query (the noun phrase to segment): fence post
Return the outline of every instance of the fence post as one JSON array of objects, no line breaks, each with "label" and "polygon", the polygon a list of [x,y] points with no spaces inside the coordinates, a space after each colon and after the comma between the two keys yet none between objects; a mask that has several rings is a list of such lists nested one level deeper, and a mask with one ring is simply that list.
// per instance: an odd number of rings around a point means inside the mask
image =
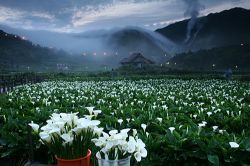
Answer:
[{"label": "fence post", "polygon": [[14,79],[12,79],[11,82],[11,90],[13,90],[15,85],[14,84]]},{"label": "fence post", "polygon": [[3,93],[2,90],[3,86],[2,85],[2,81],[1,79],[0,86],[0,94]]},{"label": "fence post", "polygon": [[37,74],[30,75],[22,74],[18,74],[10,75],[12,74],[6,75],[2,74],[1,76],[0,74],[0,94],[3,93],[5,93],[9,91],[12,91],[15,87],[19,85],[30,84],[41,83],[39,82],[45,81],[45,77],[41,75],[35,75]]},{"label": "fence post", "polygon": [[29,151],[29,161],[32,163],[34,160],[34,155],[33,146],[32,133],[32,129],[28,124],[28,137]]},{"label": "fence post", "polygon": [[3,81],[2,76],[0,79],[0,95],[2,93]]}]

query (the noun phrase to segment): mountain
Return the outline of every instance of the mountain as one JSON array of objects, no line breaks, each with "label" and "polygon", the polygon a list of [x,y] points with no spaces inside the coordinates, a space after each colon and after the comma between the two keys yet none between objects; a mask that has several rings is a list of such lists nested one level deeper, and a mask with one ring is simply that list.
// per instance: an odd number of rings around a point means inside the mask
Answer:
[{"label": "mountain", "polygon": [[130,27],[122,29],[121,29],[117,31],[111,32],[107,39],[108,46],[109,45],[110,46],[112,50],[116,50],[122,53],[125,57],[129,55],[129,53],[138,52],[142,53],[145,56],[151,59],[157,63],[160,63],[161,61],[170,59],[172,55],[174,52],[175,44],[161,35],[151,31],[136,27]]},{"label": "mountain", "polygon": [[[201,55],[207,56],[208,58],[207,64],[200,64],[211,66],[211,63],[218,63],[223,64],[221,60],[210,63],[207,53],[212,54],[216,53],[215,59],[225,59],[227,54],[231,56],[234,61],[242,56],[235,52],[235,54],[225,53],[227,49],[232,51],[239,50],[237,46],[244,44],[250,43],[250,10],[239,8],[234,8],[218,13],[210,14],[206,16],[198,18],[196,23],[191,32],[191,38],[186,42],[187,25],[189,20],[186,20],[172,24],[155,32],[135,27],[129,27],[106,30],[98,30],[79,33],[62,33],[34,30],[25,30],[12,28],[5,26],[0,26],[5,31],[17,34],[26,38],[8,34],[5,32],[1,31],[0,42],[0,64],[2,68],[25,68],[30,67],[44,70],[50,68],[56,68],[57,63],[68,64],[71,66],[90,67],[96,68],[105,66],[114,67],[118,66],[120,61],[134,52],[141,52],[143,55],[157,63],[169,61],[178,61],[178,64],[182,64],[181,59],[183,62],[191,62]],[[184,52],[182,56],[173,57],[174,54]],[[233,66],[233,61],[228,60],[231,64],[225,64],[225,66]],[[71,56],[72,53],[84,55],[85,56]],[[212,47],[223,51],[210,50]],[[196,69],[202,68],[197,65],[194,65]],[[244,56],[249,55],[244,52]],[[232,46],[234,50],[229,49]],[[222,56],[219,52],[223,52]],[[199,52],[200,49],[205,49]]]},{"label": "mountain", "polygon": [[57,64],[68,64],[72,62],[72,61],[69,54],[61,50],[51,48],[43,47],[39,45],[34,44],[23,37],[22,37],[4,32],[4,31],[0,30],[0,70],[40,70],[38,71],[45,70],[53,70],[57,68]]},{"label": "mountain", "polygon": [[180,69],[184,70],[201,71],[207,71],[218,70],[223,71],[226,69],[230,68],[239,71],[250,71],[250,64],[249,66],[250,58],[250,44],[241,44],[237,45],[233,45],[215,48],[210,49],[206,50],[207,49],[196,51],[198,52],[191,52],[191,51],[184,53],[177,54],[176,56],[170,59],[169,64],[171,67]]},{"label": "mountain", "polygon": [[206,16],[198,18],[196,24],[191,32],[191,38],[188,43],[185,43],[186,37],[188,20],[181,21],[170,25],[164,28],[156,30],[158,32],[182,47],[182,51],[191,50],[207,49],[209,48],[225,46],[232,45],[238,45],[242,43],[250,43],[250,10],[245,9],[241,8],[234,8],[232,9],[223,11],[219,13],[210,14]]},{"label": "mountain", "polygon": [[[97,70],[102,69],[106,66],[112,67],[117,67],[122,59],[134,52],[141,52],[145,56],[150,58],[155,62],[160,62],[163,60],[167,60],[172,56],[171,48],[173,48],[174,44],[157,33],[139,28],[133,27],[127,27],[127,28],[107,30],[94,31],[75,34],[62,34],[54,32],[36,31],[32,31],[28,34],[28,30],[20,30],[19,34],[22,34],[22,37],[1,31],[0,40],[0,52],[1,68],[3,69],[24,70],[28,68],[39,71],[44,70],[54,70],[57,68],[57,64],[66,64],[70,66],[71,71],[76,68],[80,70],[92,70]],[[41,46],[30,41],[32,36],[35,42],[39,40],[36,39],[43,40],[42,44],[48,42],[46,45],[51,47]],[[59,48],[65,46],[68,53],[59,49],[50,43],[53,37],[54,41]],[[5,29],[9,29],[10,31],[19,33],[17,29],[9,28],[5,26]],[[70,50],[74,50],[75,55],[70,55],[72,54]],[[169,52],[165,52],[167,47]],[[41,43],[40,41],[35,43]],[[81,55],[85,56],[76,56]]]},{"label": "mountain", "polygon": [[62,33],[49,31],[43,30],[31,30],[27,29],[15,28],[4,25],[0,25],[0,29],[8,33],[20,35],[18,36],[24,36],[30,41],[35,44],[38,44],[42,46],[51,48],[51,47],[64,50],[71,53],[78,53],[82,51],[83,49],[81,48],[82,46],[78,39],[73,36],[76,34],[70,33]]},{"label": "mountain", "polygon": [[[153,31],[150,31],[142,28],[136,27],[126,27],[122,28],[116,28],[108,30],[99,30],[89,31],[73,35],[79,40],[85,43],[90,43],[93,45],[90,47],[82,47],[88,52],[97,52],[99,55],[104,53],[111,54],[116,54],[118,55],[115,60],[112,56],[104,58],[105,63],[110,62],[112,64],[116,63],[117,65],[120,61],[120,60],[130,55],[131,53],[138,52],[142,53],[144,56],[148,57],[156,62],[160,62],[163,58],[166,60],[170,58],[174,52],[175,44],[161,35]],[[103,58],[99,56],[99,59]]]},{"label": "mountain", "polygon": [[[163,36],[155,32],[144,29],[143,28],[133,27],[116,28],[108,30],[103,29],[101,30],[96,30],[88,31],[80,33],[63,33],[53,32],[38,30],[31,30],[17,29],[2,25],[0,25],[0,29],[2,29],[8,32],[22,36],[24,36],[28,39],[34,43],[44,46],[49,47],[54,47],[58,49],[62,49],[66,51],[75,54],[79,54],[86,53],[92,54],[97,53],[97,56],[101,55],[105,52],[108,54],[113,54],[117,52],[119,53],[118,61],[113,62],[106,58],[107,59],[104,63],[118,64],[120,60],[124,58],[125,56],[129,56],[130,52],[142,52],[146,56],[151,56],[157,61],[162,58],[169,59],[174,51],[172,48],[175,48],[175,44],[167,39]],[[104,59],[100,56],[99,59]]]}]

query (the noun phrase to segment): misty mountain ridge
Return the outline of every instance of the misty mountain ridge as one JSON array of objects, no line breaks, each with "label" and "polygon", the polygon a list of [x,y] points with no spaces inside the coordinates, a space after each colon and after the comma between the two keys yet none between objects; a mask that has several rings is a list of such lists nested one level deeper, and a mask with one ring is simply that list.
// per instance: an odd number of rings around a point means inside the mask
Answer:
[{"label": "misty mountain ridge", "polygon": [[[236,44],[249,42],[250,38],[250,10],[239,8],[235,8],[223,11],[219,13],[210,14],[206,16],[198,18],[196,23],[191,32],[191,40],[187,43],[185,43],[187,32],[187,26],[189,19],[171,24],[164,28],[156,30],[158,34],[142,28],[130,27],[120,28],[116,28],[109,30],[96,30],[79,33],[61,33],[38,30],[27,30],[11,28],[7,26],[0,26],[0,28],[8,32],[22,36],[24,36],[34,43],[49,47],[54,47],[70,52],[68,53],[78,54],[83,52],[87,52],[91,53],[96,52],[121,52],[121,55],[126,56],[132,51],[138,52],[141,51],[148,56],[156,56],[164,54],[166,52],[168,59],[174,52],[181,52],[189,50],[197,50]],[[160,42],[153,36],[157,36],[161,35],[167,38],[162,40],[162,36]],[[167,40],[167,44],[164,45],[163,40]],[[153,55],[152,50],[155,50],[155,55]]]},{"label": "misty mountain ridge", "polygon": [[[164,37],[159,34],[152,31],[146,30],[142,28],[134,27],[116,28],[108,30],[96,30],[79,33],[61,33],[45,31],[41,31],[17,29],[2,25],[0,28],[8,32],[22,36],[24,36],[31,41],[37,44],[48,47],[53,47],[67,51],[73,54],[81,54],[85,52],[92,54],[95,52],[99,52],[99,54],[104,52],[108,52],[112,53],[117,52],[123,57],[128,56],[130,52],[136,52],[142,50],[148,55],[147,51],[152,51],[152,48],[157,52],[161,54],[161,56],[167,54],[169,59],[172,56],[168,55],[173,52],[173,49],[166,49],[169,48],[173,48],[174,43],[169,41]],[[122,42],[120,37],[124,37],[125,34],[126,38],[126,43]],[[129,46],[126,49],[125,45]],[[150,47],[151,49],[146,49]]]},{"label": "misty mountain ridge", "polygon": [[166,38],[163,37],[163,36],[151,31],[140,28],[134,27],[128,27],[130,28],[126,28],[113,32],[107,39],[107,43],[113,50],[117,50],[122,53],[124,57],[134,52],[139,52],[143,54],[144,56],[149,58],[158,63],[171,58],[175,50],[173,49],[177,47],[173,42],[172,42]]},{"label": "misty mountain ridge", "polygon": [[191,32],[191,39],[186,43],[185,43],[187,31],[187,25],[189,20],[180,21],[161,29],[157,29],[156,31],[171,40],[178,45],[179,45],[182,51],[193,50],[207,49],[215,47],[219,47],[231,45],[235,45],[243,43],[250,43],[250,10],[245,9],[241,8],[231,8],[233,9],[226,10],[219,13],[214,13],[203,17],[197,18],[197,22]]},{"label": "misty mountain ridge", "polygon": [[62,50],[54,49],[34,44],[26,39],[26,38],[4,32],[4,31],[0,30],[0,70],[31,70],[35,71],[48,70],[52,70],[56,69],[58,64],[68,64],[73,62],[72,59],[69,54]]},{"label": "misty mountain ridge", "polygon": [[[188,50],[197,51],[201,49],[208,49],[216,47],[220,47],[250,43],[250,11],[242,8],[235,8],[199,18],[191,32],[191,39],[185,44],[188,20],[186,20],[172,24],[162,29],[159,29],[154,32],[136,27],[117,28],[109,30],[97,30],[80,33],[61,33],[42,31],[16,29],[5,26],[0,27],[8,31],[14,32],[22,37],[12,35],[8,36],[15,39],[5,38],[4,36],[0,40],[1,44],[0,55],[2,66],[25,66],[32,65],[39,67],[40,64],[44,68],[50,68],[47,66],[56,66],[57,63],[63,63],[73,65],[83,66],[87,64],[96,64],[96,66],[108,66],[117,67],[122,59],[134,52],[140,52],[145,56],[157,63],[167,62],[174,54],[182,52],[187,52]],[[69,53],[65,52],[59,49],[67,50]],[[221,54],[217,54],[218,59]],[[41,45],[32,44],[33,42]],[[1,31],[2,35],[6,33]],[[73,57],[74,54],[79,55]],[[40,45],[47,47],[41,47]]]},{"label": "misty mountain ridge", "polygon": [[[117,67],[122,59],[127,56],[132,52],[128,53],[126,50],[126,46],[124,52],[122,52],[122,49],[113,49],[117,51],[117,52],[112,51],[106,52],[106,56],[102,51],[95,50],[95,53],[89,51],[85,51],[85,53],[73,55],[61,50],[51,47],[43,47],[39,45],[33,43],[23,36],[21,37],[17,35],[7,33],[3,31],[0,31],[0,60],[1,70],[20,70],[25,71],[29,70],[36,71],[58,71],[58,65],[66,67],[71,71],[76,70],[102,70],[106,66],[113,67]],[[121,34],[121,31],[117,31],[112,35],[106,36],[105,39],[106,41],[110,40],[109,43],[113,42],[112,40],[120,39],[119,34]],[[151,40],[148,38],[148,46],[153,45]],[[73,36],[81,40],[82,36],[78,34],[78,36]],[[140,31],[134,30],[138,35],[142,35]],[[139,43],[133,42],[133,44],[138,47]],[[158,48],[156,43],[154,50]],[[104,40],[101,34],[98,38],[102,38]],[[131,33],[129,29],[127,33]],[[140,40],[140,44],[144,41]],[[164,56],[164,58],[170,59],[168,58]],[[165,41],[164,38],[161,40]],[[112,48],[111,46],[108,48]]]}]

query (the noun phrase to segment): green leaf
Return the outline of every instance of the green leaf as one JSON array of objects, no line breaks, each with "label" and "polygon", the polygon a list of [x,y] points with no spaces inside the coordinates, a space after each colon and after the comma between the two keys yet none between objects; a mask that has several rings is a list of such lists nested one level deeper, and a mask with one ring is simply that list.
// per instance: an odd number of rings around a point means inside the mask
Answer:
[{"label": "green leaf", "polygon": [[0,138],[0,145],[6,145],[6,141],[5,140]]},{"label": "green leaf", "polygon": [[2,153],[1,156],[1,158],[3,158],[11,155],[14,151],[15,150],[10,149],[8,150],[7,151]]},{"label": "green leaf", "polygon": [[207,155],[207,157],[210,163],[212,163],[214,165],[218,166],[219,164],[219,157],[216,155]]},{"label": "green leaf", "polygon": [[246,151],[250,152],[250,138],[248,138],[244,140],[243,143],[242,143],[246,150]]}]

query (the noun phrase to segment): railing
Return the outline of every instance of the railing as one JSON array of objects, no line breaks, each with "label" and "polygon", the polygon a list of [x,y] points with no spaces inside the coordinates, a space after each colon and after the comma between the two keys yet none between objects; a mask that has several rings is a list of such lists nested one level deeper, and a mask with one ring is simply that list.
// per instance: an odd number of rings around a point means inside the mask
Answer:
[{"label": "railing", "polygon": [[22,85],[30,83],[32,84],[41,82],[45,80],[45,77],[41,75],[31,74],[7,74],[3,75],[0,75],[0,94],[5,93],[14,89],[14,87],[19,86],[17,85]]}]

